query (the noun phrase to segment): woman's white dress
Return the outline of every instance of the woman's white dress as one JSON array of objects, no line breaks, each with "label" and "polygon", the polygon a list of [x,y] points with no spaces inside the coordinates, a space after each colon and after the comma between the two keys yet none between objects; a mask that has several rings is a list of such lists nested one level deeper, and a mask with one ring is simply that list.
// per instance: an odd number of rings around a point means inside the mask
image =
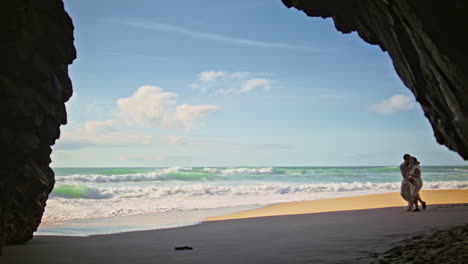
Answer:
[{"label": "woman's white dress", "polygon": [[[419,198],[419,193],[423,185],[423,182],[421,178],[411,177],[411,178],[413,182],[409,185],[411,186],[410,190],[411,196],[411,200],[409,201],[411,204],[411,209],[415,200],[415,199]],[[419,165],[416,165],[412,167],[410,174],[415,174],[417,168],[418,169],[419,169],[421,175],[422,173],[421,169]]]}]

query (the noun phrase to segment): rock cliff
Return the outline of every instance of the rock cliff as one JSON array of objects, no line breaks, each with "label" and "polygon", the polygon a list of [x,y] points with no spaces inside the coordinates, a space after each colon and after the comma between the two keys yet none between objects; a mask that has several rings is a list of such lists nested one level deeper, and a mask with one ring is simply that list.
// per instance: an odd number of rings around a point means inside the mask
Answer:
[{"label": "rock cliff", "polygon": [[468,1],[462,0],[449,0],[445,1],[427,0],[282,0],[287,7],[294,7],[301,10],[309,16],[326,18],[331,17],[334,21],[336,29],[344,33],[357,32],[362,39],[371,44],[379,45],[383,51],[387,51],[391,58],[396,71],[404,83],[413,93],[431,124],[438,143],[446,145],[450,149],[459,153],[464,159],[468,159],[468,39],[468,19],[466,15],[468,8]]},{"label": "rock cliff", "polygon": [[68,66],[77,57],[73,42],[73,26],[70,18],[65,11],[62,0],[1,0],[0,6],[0,146],[0,252],[3,245],[21,243],[30,239],[40,223],[48,195],[54,186],[54,172],[49,168],[51,148],[60,133],[59,126],[67,122],[65,104],[72,94],[72,85],[68,75]]}]

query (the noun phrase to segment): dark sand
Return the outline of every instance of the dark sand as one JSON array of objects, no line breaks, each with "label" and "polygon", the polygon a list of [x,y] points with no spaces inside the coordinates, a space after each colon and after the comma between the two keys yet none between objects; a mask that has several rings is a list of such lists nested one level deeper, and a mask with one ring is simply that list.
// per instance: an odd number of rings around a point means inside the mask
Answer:
[{"label": "dark sand", "polygon": [[[365,257],[374,252],[384,252],[394,247],[395,242],[435,228],[449,227],[468,223],[468,204],[456,205],[432,205],[425,211],[415,213],[403,212],[404,207],[320,213],[299,215],[290,215],[207,222],[197,225],[168,229],[82,237],[63,237],[37,236],[26,245],[6,247],[0,260],[0,264],[75,263],[111,263],[115,264],[146,263],[303,263],[349,263],[360,257]],[[175,251],[174,247],[189,246],[194,250]]]}]

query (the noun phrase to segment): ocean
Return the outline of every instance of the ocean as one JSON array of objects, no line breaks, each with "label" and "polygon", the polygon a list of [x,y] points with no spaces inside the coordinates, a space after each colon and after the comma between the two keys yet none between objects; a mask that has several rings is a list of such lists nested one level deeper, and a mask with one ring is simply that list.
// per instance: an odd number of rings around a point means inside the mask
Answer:
[{"label": "ocean", "polygon": [[[230,207],[250,205],[264,205],[281,202],[308,200],[376,193],[399,191],[401,177],[398,167],[275,167],[253,168],[200,168],[55,168],[56,184],[50,196],[43,222],[143,214],[147,213]],[[468,167],[423,167],[424,189],[451,189],[468,188]]]},{"label": "ocean", "polygon": [[[164,226],[171,226],[170,222],[178,218],[184,218],[189,215],[201,217],[197,212],[215,210],[216,213],[235,211],[235,208],[253,208],[281,202],[299,201],[390,192],[399,192],[401,177],[398,167],[199,167],[185,168],[173,167],[171,168],[53,168],[56,175],[56,184],[49,198],[42,222],[52,227],[55,223],[75,223],[88,223],[93,219],[104,219],[144,215],[174,215],[178,217],[169,217]],[[422,190],[447,189],[468,189],[468,166],[422,166],[424,185]]]}]

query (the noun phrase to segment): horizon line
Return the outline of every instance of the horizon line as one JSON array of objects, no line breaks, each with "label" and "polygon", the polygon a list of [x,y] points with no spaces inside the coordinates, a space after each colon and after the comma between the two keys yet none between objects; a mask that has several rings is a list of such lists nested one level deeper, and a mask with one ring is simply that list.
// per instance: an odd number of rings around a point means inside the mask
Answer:
[{"label": "horizon line", "polygon": [[[293,167],[316,168],[323,168],[344,167],[342,168],[349,167],[383,167],[398,168],[399,164],[395,165],[349,165],[351,166],[344,165],[332,166],[334,165],[320,166],[309,165],[303,166],[258,166],[210,166],[154,166],[156,167],[148,166],[125,166],[121,167],[117,166],[108,166],[98,167],[92,166],[88,167],[84,166],[70,167],[50,167],[51,169],[58,168],[56,169],[73,168],[164,168],[177,167],[181,168],[185,167],[198,168],[217,168],[221,167],[234,168],[263,168],[267,167],[276,168],[283,168],[287,167],[291,168]],[[453,164],[449,165],[423,165],[420,167],[447,167],[451,166],[468,167],[468,165],[462,165]]]}]

